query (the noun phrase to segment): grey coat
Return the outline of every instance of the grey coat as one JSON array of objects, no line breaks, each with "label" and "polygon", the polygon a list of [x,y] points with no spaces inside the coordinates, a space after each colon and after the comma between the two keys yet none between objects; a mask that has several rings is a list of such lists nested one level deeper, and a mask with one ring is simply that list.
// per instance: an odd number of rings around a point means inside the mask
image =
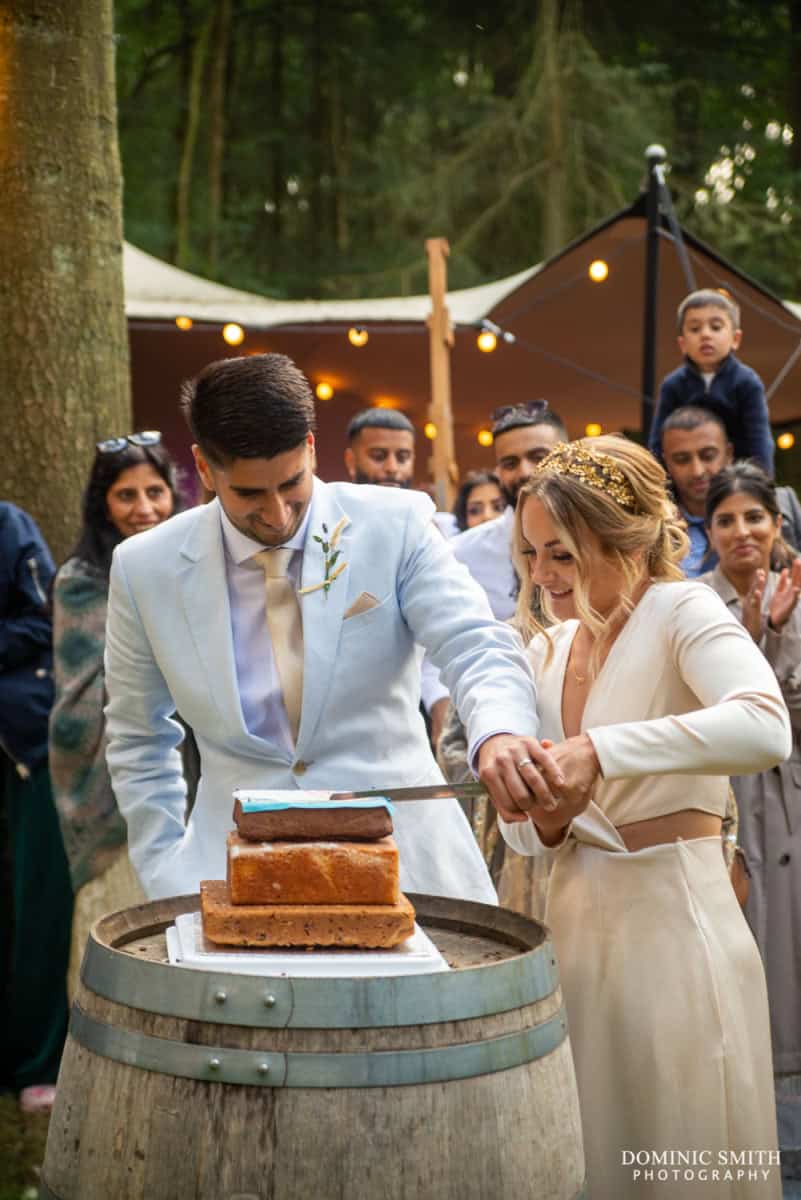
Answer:
[{"label": "grey coat", "polygon": [[[797,605],[781,632],[773,633],[765,623],[759,645],[774,670],[790,714],[794,735],[793,749],[788,759],[777,767],[754,775],[735,777],[732,781],[739,808],[739,842],[745,852],[752,875],[746,915],[764,960],[768,983],[775,1070],[779,1074],[801,1072],[801,749],[801,604]],[[742,606],[734,588],[718,567],[699,578],[716,590],[731,611],[740,619]],[[771,572],[765,592],[762,609],[765,616],[779,576]]]}]

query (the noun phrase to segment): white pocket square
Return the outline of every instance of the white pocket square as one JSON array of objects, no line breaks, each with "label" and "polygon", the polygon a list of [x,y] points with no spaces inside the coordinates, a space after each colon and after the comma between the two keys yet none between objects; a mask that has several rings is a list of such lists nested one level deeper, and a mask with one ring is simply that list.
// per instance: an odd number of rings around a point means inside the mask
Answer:
[{"label": "white pocket square", "polygon": [[375,596],[368,592],[362,592],[345,612],[343,616],[343,620],[360,615],[378,606],[379,602]]}]

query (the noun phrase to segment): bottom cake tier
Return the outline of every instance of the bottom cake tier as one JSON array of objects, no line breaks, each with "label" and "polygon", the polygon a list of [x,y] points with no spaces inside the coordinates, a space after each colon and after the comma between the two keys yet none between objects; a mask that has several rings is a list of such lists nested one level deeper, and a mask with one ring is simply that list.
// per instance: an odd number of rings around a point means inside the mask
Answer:
[{"label": "bottom cake tier", "polygon": [[206,880],[200,884],[202,926],[205,937],[216,943],[229,946],[346,947],[381,949],[397,946],[414,933],[415,910],[408,899],[401,893],[398,903],[390,905],[325,904],[315,905],[231,904],[228,883],[223,880]]}]

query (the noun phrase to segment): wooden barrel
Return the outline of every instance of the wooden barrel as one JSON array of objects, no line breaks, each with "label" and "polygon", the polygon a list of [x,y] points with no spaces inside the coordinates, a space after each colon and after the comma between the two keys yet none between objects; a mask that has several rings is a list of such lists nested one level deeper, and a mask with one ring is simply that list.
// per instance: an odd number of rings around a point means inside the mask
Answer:
[{"label": "wooden barrel", "polygon": [[42,1200],[398,1200],[485,1200],[492,1195],[560,1200],[584,1195],[584,1164],[577,1091],[556,966],[545,927],[510,911],[476,903],[412,895],[419,921],[454,969],[436,974],[378,978],[264,978],[169,966],[164,932],[179,913],[198,910],[197,895],[149,903],[105,917],[94,925],[85,955],[51,1119],[40,1193]]}]

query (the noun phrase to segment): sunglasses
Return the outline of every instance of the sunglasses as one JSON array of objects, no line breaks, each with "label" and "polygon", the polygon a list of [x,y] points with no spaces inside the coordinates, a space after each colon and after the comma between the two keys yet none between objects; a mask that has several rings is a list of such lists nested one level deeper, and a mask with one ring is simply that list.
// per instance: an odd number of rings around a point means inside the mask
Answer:
[{"label": "sunglasses", "polygon": [[507,405],[496,408],[492,412],[490,418],[494,424],[513,414],[532,416],[540,414],[548,409],[548,401],[545,399],[539,399],[511,405]]},{"label": "sunglasses", "polygon": [[143,447],[158,444],[161,440],[161,431],[149,430],[133,434],[104,440],[96,443],[96,450],[101,453],[118,453],[126,448],[128,444]]}]

